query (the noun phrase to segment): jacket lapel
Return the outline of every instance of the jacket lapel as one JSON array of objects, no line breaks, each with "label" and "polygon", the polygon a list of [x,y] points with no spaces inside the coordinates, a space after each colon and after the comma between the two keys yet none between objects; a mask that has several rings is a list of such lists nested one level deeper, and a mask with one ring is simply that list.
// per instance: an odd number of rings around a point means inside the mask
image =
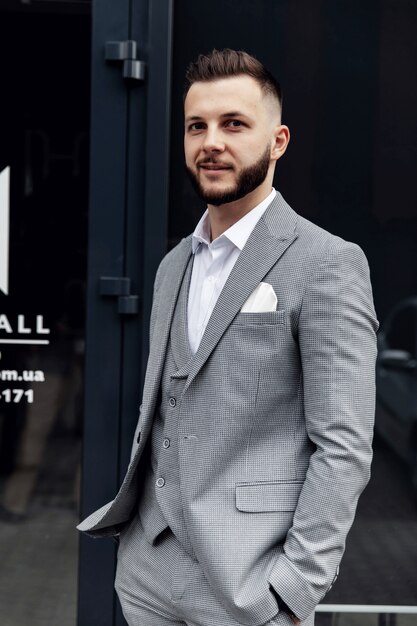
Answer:
[{"label": "jacket lapel", "polygon": [[203,336],[198,350],[191,363],[185,388],[186,390],[207,360],[228,327],[238,313],[249,296],[290,245],[297,238],[296,227],[297,215],[283,199],[278,192],[276,197],[257,224],[241,253],[219,297]]},{"label": "jacket lapel", "polygon": [[188,326],[187,322],[188,298],[192,268],[192,262],[189,261],[186,268],[177,300],[177,304],[174,310],[172,318],[170,335],[168,340],[177,369],[186,366],[190,361],[193,356],[191,350],[188,337]]},{"label": "jacket lapel", "polygon": [[143,394],[143,406],[148,409],[142,416],[143,421],[142,432],[145,436],[145,431],[151,423],[159,390],[160,384],[172,319],[184,274],[192,251],[191,242],[191,235],[180,243],[168,266],[157,296],[158,300],[158,310],[151,343]]}]

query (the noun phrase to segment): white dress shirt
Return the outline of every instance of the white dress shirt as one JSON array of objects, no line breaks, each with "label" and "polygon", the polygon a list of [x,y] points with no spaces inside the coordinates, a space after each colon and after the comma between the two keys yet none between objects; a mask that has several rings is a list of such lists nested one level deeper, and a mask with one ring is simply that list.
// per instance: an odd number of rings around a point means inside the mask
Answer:
[{"label": "white dress shirt", "polygon": [[211,237],[208,211],[206,210],[196,227],[192,237],[192,249],[194,256],[193,266],[188,299],[188,336],[191,349],[194,354],[197,350],[218,298],[237,259],[257,223],[276,195],[276,191],[273,188],[268,197],[228,229],[214,241],[210,242]]}]

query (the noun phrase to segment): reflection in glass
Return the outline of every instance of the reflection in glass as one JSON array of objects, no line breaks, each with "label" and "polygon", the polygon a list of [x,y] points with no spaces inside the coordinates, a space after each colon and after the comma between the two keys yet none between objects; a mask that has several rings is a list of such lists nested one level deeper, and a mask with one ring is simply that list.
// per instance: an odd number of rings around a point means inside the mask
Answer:
[{"label": "reflection in glass", "polygon": [[[89,78],[90,18],[85,16],[28,11],[0,11],[0,77],[3,85],[0,105],[0,172],[10,167],[10,188],[3,206],[6,201],[11,223],[7,233],[9,250],[0,255],[0,262],[8,265],[8,285],[0,284],[0,619],[8,626],[76,626],[77,561],[78,539],[75,528],[78,518],[79,485],[82,432],[87,225]],[[56,73],[55,56],[60,58],[60,74]],[[16,76],[26,77],[16,82]],[[14,52],[11,64],[10,49]]]}]

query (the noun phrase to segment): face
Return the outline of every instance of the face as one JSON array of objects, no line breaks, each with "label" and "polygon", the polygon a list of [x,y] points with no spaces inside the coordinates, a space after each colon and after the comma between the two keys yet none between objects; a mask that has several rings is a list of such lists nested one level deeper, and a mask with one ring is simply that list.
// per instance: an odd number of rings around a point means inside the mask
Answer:
[{"label": "face", "polygon": [[280,126],[279,109],[270,97],[266,97],[258,84],[253,78],[246,76],[237,76],[218,80],[211,82],[197,82],[192,85],[185,100],[185,132],[184,145],[187,171],[196,190],[207,203],[217,206],[238,200],[262,185],[269,175],[271,185],[275,162],[284,150],[277,150],[277,128],[287,128]]}]

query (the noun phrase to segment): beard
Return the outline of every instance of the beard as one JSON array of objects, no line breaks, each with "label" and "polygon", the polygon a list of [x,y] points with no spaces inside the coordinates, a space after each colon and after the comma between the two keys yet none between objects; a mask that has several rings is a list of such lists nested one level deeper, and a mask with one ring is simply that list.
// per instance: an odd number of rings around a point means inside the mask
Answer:
[{"label": "beard", "polygon": [[[268,145],[263,155],[253,164],[241,170],[234,185],[228,189],[217,191],[211,191],[204,189],[196,173],[191,168],[186,167],[189,176],[194,189],[201,199],[208,204],[218,206],[239,200],[247,195],[263,183],[268,173],[270,162],[270,148]],[[202,162],[216,164],[216,158],[208,158]]]}]

